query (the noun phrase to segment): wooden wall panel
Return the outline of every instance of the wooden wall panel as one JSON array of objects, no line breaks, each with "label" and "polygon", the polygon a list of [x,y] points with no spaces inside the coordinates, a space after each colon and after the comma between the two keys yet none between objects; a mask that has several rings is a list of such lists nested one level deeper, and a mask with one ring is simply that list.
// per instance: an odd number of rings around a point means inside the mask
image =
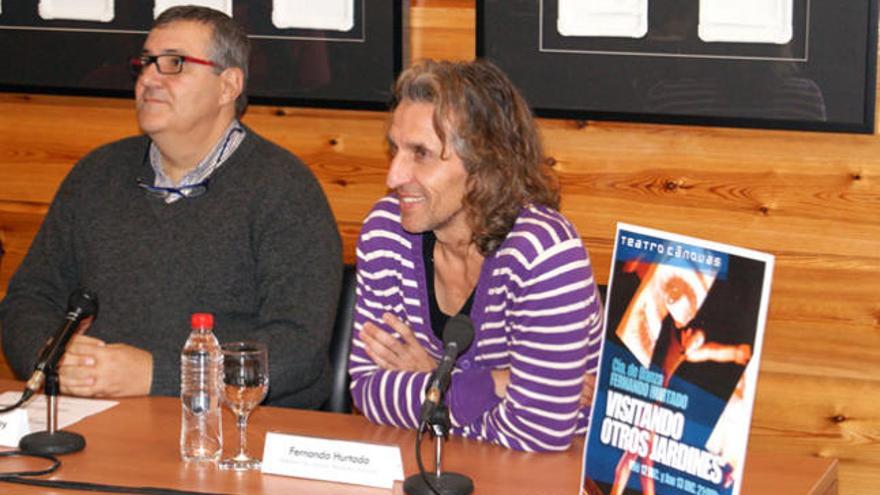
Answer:
[{"label": "wooden wall panel", "polygon": [[475,57],[475,12],[473,0],[412,0],[411,19],[409,27],[411,52],[413,60],[425,59],[470,60]]},{"label": "wooden wall panel", "polygon": [[[880,394],[880,136],[555,120],[540,121],[548,153],[553,159],[563,187],[563,212],[573,220],[588,246],[598,281],[607,282],[615,223],[623,221],[772,252],[777,260],[751,435],[751,449],[840,458],[840,493],[873,494],[880,482],[880,414],[875,403]],[[72,163],[95,146],[137,132],[130,101],[109,99],[0,94],[0,239],[8,252],[0,265],[0,296],[28,246],[55,190]],[[385,192],[384,177],[387,166],[384,144],[385,113],[263,107],[251,107],[244,123],[302,157],[317,175],[329,197],[344,240],[346,261],[352,261],[359,224],[374,200]],[[474,0],[413,0],[408,29],[412,58],[471,59],[474,53]]]}]

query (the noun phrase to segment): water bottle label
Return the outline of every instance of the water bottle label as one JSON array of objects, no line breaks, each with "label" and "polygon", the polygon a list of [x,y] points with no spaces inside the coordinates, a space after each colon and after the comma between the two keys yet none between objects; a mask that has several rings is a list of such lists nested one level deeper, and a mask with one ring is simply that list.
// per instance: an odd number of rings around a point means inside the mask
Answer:
[{"label": "water bottle label", "polygon": [[188,408],[193,414],[198,415],[204,414],[210,406],[210,399],[208,393],[199,393],[188,396],[187,403]]}]

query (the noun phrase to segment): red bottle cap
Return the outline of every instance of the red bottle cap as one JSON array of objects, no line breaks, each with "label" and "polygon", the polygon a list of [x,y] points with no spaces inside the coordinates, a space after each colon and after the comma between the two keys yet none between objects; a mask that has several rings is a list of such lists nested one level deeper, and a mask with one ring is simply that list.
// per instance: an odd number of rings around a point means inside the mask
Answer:
[{"label": "red bottle cap", "polygon": [[196,328],[206,328],[213,329],[213,315],[210,313],[193,313],[191,319],[191,327],[195,329]]}]

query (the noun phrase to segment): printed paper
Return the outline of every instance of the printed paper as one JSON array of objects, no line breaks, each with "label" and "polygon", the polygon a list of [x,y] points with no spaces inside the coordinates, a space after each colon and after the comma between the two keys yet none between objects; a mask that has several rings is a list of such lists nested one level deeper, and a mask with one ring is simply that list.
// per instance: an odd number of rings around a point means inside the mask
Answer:
[{"label": "printed paper", "polygon": [[[57,421],[59,429],[63,429],[89,416],[99,413],[116,405],[118,401],[80,398],[67,396],[57,396],[58,412]],[[48,427],[47,422],[47,412],[48,402],[44,394],[36,394],[28,400],[22,407],[27,413],[30,432],[46,431]],[[0,394],[0,405],[4,406],[14,404],[19,399],[21,392],[8,391]],[[18,445],[17,438],[11,445],[3,443],[1,445],[14,447]]]},{"label": "printed paper", "polygon": [[31,432],[26,411],[20,408],[9,412],[0,414],[0,446],[14,447],[18,446],[20,439]]},{"label": "printed paper", "polygon": [[584,456],[582,493],[590,495],[631,494],[678,495],[738,495],[741,489],[746,448],[756,387],[774,261],[773,256],[741,248],[630,225],[618,224],[606,308],[604,338]]},{"label": "printed paper", "polygon": [[232,18],[232,0],[155,0],[154,11],[154,18],[156,18],[164,11],[171,7],[182,5],[196,5],[211,8],[225,13]]},{"label": "printed paper", "polygon": [[641,38],[648,32],[648,0],[559,0],[559,6],[557,22],[557,29],[562,36],[569,36],[616,37]]},{"label": "printed paper", "polygon": [[40,0],[38,11],[41,18],[47,20],[76,20],[102,22],[111,22],[114,18],[114,0]]},{"label": "printed paper", "polygon": [[354,27],[354,0],[273,0],[272,22],[275,27],[280,29],[291,28],[348,31]]},{"label": "printed paper", "polygon": [[265,439],[262,466],[263,473],[370,486],[391,489],[395,481],[403,481],[403,467],[399,447],[395,445],[387,445],[287,434],[276,432],[268,432]]},{"label": "printed paper", "polygon": [[699,38],[707,42],[728,42],[785,44],[791,41],[793,33],[793,0],[700,0],[699,9]]}]

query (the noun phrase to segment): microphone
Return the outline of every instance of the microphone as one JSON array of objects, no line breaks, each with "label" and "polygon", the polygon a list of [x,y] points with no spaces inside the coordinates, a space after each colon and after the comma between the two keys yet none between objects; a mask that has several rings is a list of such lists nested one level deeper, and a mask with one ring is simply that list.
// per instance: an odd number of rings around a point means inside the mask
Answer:
[{"label": "microphone", "polygon": [[440,363],[431,376],[421,411],[421,424],[425,423],[440,404],[451,380],[451,374],[457,357],[469,347],[474,337],[474,330],[473,323],[467,315],[459,314],[451,318],[445,326],[443,331],[444,353]]},{"label": "microphone", "polygon": [[46,342],[41,349],[33,372],[25,387],[31,395],[39,390],[45,380],[47,371],[53,369],[65,351],[67,344],[74,334],[76,329],[84,318],[97,314],[98,308],[98,299],[96,294],[88,289],[78,288],[69,296],[67,312],[60,328]]}]

